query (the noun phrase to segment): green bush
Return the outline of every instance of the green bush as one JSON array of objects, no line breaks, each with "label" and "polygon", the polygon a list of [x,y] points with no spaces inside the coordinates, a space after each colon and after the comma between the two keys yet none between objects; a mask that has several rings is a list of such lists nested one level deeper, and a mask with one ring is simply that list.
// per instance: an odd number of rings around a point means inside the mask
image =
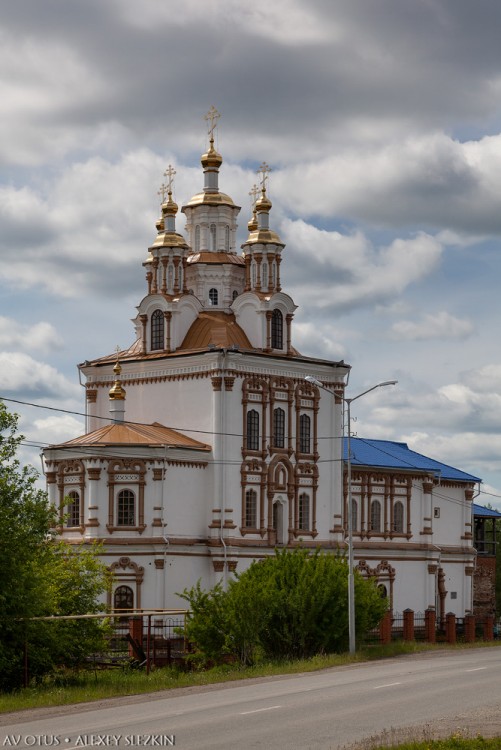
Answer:
[{"label": "green bush", "polygon": [[[346,650],[348,643],[348,565],[344,556],[318,551],[311,553],[305,549],[286,550],[276,550],[275,555],[253,562],[249,569],[230,582],[228,589],[225,593],[220,584],[208,592],[202,590],[199,584],[181,594],[189,604],[191,612],[187,628],[188,637],[206,658],[213,661],[222,659],[226,654],[232,654],[243,664],[252,664],[258,654],[268,659],[292,659],[307,658],[320,653],[331,653]],[[387,608],[387,603],[380,596],[374,581],[365,579],[355,573],[355,607],[357,636],[361,637],[367,630],[378,624]]]}]

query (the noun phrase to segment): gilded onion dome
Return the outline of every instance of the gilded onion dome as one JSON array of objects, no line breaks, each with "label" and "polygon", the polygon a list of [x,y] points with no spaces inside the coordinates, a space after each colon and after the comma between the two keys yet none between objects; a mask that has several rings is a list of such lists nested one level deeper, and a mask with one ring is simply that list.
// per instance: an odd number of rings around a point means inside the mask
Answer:
[{"label": "gilded onion dome", "polygon": [[211,136],[209,150],[201,156],[201,163],[204,169],[212,167],[219,168],[223,162],[221,154],[215,150],[214,145],[214,138]]},{"label": "gilded onion dome", "polygon": [[245,244],[275,244],[283,247],[284,245],[278,234],[269,228],[269,213],[272,207],[272,203],[266,194],[266,190],[263,184],[261,192],[261,197],[256,201],[253,219],[248,223],[249,236]]},{"label": "gilded onion dome", "polygon": [[122,386],[120,378],[121,370],[121,366],[118,359],[113,369],[115,376],[114,383],[109,392],[109,399],[113,401],[118,400],[125,400],[126,395],[126,391]]}]

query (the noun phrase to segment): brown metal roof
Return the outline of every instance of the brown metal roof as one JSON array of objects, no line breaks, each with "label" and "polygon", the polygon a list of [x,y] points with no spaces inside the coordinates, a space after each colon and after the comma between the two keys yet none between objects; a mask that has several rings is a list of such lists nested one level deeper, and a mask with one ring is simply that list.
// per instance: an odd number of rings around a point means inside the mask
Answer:
[{"label": "brown metal roof", "polygon": [[224,348],[236,345],[240,348],[249,350],[253,349],[246,335],[240,326],[236,323],[234,315],[218,311],[216,312],[201,312],[190,328],[179,350],[205,349],[211,344]]},{"label": "brown metal roof", "polygon": [[124,422],[107,425],[89,433],[53,447],[82,446],[109,445],[136,445],[167,446],[193,449],[206,451],[210,451],[211,447],[185,435],[175,430],[156,423],[149,425],[136,424]]}]

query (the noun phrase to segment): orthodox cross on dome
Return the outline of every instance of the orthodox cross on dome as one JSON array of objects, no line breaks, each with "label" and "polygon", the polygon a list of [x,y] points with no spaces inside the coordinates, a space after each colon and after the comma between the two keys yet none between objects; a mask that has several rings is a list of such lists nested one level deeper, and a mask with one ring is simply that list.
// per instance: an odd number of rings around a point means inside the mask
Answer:
[{"label": "orthodox cross on dome", "polygon": [[162,205],[165,201],[165,197],[168,192],[168,186],[167,186],[163,183],[160,187],[160,188],[157,192],[158,195],[161,196],[161,199]]},{"label": "orthodox cross on dome", "polygon": [[203,118],[209,123],[208,132],[211,142],[214,138],[214,131],[216,127],[218,121],[221,115],[213,105],[212,105],[208,112]]},{"label": "orthodox cross on dome", "polygon": [[169,193],[172,193],[173,179],[176,174],[176,170],[169,164],[169,165],[166,171],[165,169],[164,176],[168,178],[168,183],[167,187]]},{"label": "orthodox cross on dome", "polygon": [[260,191],[259,187],[258,187],[255,183],[249,192],[249,196],[251,197],[251,208],[254,210],[257,199],[257,197]]},{"label": "orthodox cross on dome", "polygon": [[269,178],[269,174],[271,171],[271,169],[267,163],[263,162],[257,171],[257,174],[260,175],[261,187],[262,191],[266,191],[266,182]]}]

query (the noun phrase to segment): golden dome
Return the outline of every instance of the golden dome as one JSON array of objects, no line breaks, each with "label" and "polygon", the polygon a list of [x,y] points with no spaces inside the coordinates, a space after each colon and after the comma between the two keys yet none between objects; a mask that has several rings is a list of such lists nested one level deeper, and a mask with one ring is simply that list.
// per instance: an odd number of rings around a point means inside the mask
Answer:
[{"label": "golden dome", "polygon": [[112,371],[115,373],[115,379],[114,383],[109,392],[109,400],[125,400],[126,392],[122,385],[119,377],[121,373],[121,367],[118,359]]},{"label": "golden dome", "polygon": [[263,186],[261,198],[256,201],[255,207],[257,212],[262,212],[260,211],[268,212],[271,210],[272,206],[270,199],[266,196],[266,192]]},{"label": "golden dome", "polygon": [[168,200],[162,204],[162,212],[166,214],[173,215],[177,213],[178,209],[178,205],[173,201],[172,197],[172,193],[170,190],[168,193]]},{"label": "golden dome", "polygon": [[208,152],[204,153],[201,158],[201,163],[204,168],[211,167],[215,167],[219,168],[223,162],[222,156],[215,150],[214,145],[214,140],[212,137],[210,140],[210,146]]},{"label": "golden dome", "polygon": [[256,231],[258,227],[257,217],[256,216],[256,212],[254,209],[252,218],[249,221],[247,226],[248,226],[249,233],[250,232]]}]

